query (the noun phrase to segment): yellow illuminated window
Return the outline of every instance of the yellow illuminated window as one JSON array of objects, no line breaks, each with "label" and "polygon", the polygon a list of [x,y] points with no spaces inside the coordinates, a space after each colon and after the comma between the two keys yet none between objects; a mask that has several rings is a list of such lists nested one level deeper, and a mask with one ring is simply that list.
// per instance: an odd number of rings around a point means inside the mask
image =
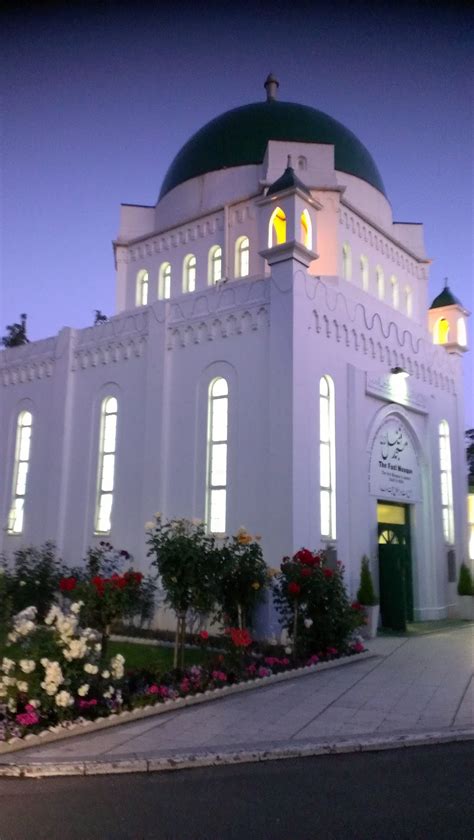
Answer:
[{"label": "yellow illuminated window", "polygon": [[404,525],[406,520],[405,515],[405,508],[401,506],[381,503],[377,503],[377,522],[385,524],[397,524]]},{"label": "yellow illuminated window", "polygon": [[302,212],[300,221],[301,223],[301,242],[306,248],[311,249],[312,247],[312,228],[311,219],[309,213],[307,209]]},{"label": "yellow illuminated window", "polygon": [[433,340],[435,344],[444,344],[448,342],[449,336],[449,325],[448,321],[444,318],[439,318],[435,325],[433,333]]},{"label": "yellow illuminated window", "polygon": [[269,233],[268,244],[270,248],[286,242],[286,216],[283,210],[278,206],[273,212],[270,219],[269,228]]},{"label": "yellow illuminated window", "polygon": [[8,533],[13,534],[21,534],[23,530],[24,510],[26,495],[29,466],[32,428],[32,414],[27,411],[23,411],[19,414],[17,425],[15,460],[13,478],[13,485],[12,502],[9,515],[8,524]]}]

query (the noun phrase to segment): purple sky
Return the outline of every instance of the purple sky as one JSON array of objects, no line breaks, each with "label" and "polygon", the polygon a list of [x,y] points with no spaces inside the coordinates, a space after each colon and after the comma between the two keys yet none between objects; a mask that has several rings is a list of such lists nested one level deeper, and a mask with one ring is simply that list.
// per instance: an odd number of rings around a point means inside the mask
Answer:
[{"label": "purple sky", "polygon": [[[469,57],[472,24],[462,4],[406,3],[393,7],[311,3],[216,5],[174,6],[110,3],[63,7],[59,2],[36,12],[20,4],[2,20],[3,104],[0,330],[27,311],[30,340],[54,334],[64,325],[82,327],[92,323],[95,308],[114,314],[114,273],[111,241],[117,233],[120,202],[154,204],[171,158],[194,131],[226,109],[264,98],[263,81],[270,70],[280,78],[280,98],[306,103],[327,112],[353,130],[371,152],[382,175],[396,220],[424,222],[428,254],[433,258],[430,288],[432,298],[441,290],[444,276],[469,311],[474,309],[472,263],[472,64]],[[474,426],[473,362],[466,362],[466,426]]]}]

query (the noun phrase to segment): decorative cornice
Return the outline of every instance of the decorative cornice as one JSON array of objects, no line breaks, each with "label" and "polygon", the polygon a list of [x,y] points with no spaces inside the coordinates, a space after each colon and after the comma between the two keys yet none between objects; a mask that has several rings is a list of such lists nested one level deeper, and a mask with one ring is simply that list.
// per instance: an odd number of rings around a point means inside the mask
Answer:
[{"label": "decorative cornice", "polygon": [[269,324],[269,309],[267,305],[256,304],[255,306],[225,314],[210,316],[204,319],[169,326],[167,332],[167,349],[171,350],[177,347],[184,347],[201,343],[245,334],[266,328]]}]

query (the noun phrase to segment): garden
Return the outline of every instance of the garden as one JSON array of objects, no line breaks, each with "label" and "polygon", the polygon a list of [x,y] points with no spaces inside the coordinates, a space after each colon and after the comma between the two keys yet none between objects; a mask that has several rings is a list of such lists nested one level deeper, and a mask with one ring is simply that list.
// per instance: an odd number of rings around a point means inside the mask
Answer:
[{"label": "garden", "polygon": [[[363,652],[364,646],[357,632],[364,623],[364,609],[359,602],[351,603],[344,585],[342,564],[332,563],[325,553],[302,548],[291,557],[284,557],[278,570],[265,565],[259,539],[240,529],[234,536],[221,539],[207,533],[203,522],[182,519],[164,520],[159,514],[146,526],[150,571],[146,576],[134,569],[131,555],[105,541],[88,550],[85,560],[77,568],[65,568],[51,543],[18,550],[11,561],[4,557],[0,569],[0,743],[105,717],[258,680],[298,668],[307,667]],[[117,632],[131,636],[153,620],[157,602],[166,605],[177,617],[171,644],[139,644],[117,638]],[[272,597],[282,628],[280,639],[256,640],[253,625],[256,609],[267,599]]]}]

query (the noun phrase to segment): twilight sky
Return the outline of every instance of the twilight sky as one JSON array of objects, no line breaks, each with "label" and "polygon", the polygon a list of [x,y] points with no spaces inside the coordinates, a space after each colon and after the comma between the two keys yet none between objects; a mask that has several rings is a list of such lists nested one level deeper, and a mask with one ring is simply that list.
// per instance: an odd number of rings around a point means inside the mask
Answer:
[{"label": "twilight sky", "polygon": [[[0,330],[27,311],[30,340],[55,334],[63,326],[82,327],[92,323],[95,309],[114,314],[114,272],[111,242],[118,230],[119,203],[155,204],[164,174],[176,152],[196,129],[226,109],[264,98],[263,81],[270,70],[280,79],[279,99],[301,102],[326,111],[353,131],[370,150],[381,173],[397,221],[424,221],[427,251],[432,260],[430,287],[431,298],[441,290],[446,275],[452,290],[469,310],[474,310],[472,243],[473,221],[472,160],[472,20],[462,3],[400,2],[393,9],[380,4],[336,3],[267,3],[203,4],[109,3],[43,3],[40,10],[18,1],[0,20],[0,44],[3,111],[1,170]],[[474,367],[470,357],[466,362],[466,427],[474,425]]]}]

